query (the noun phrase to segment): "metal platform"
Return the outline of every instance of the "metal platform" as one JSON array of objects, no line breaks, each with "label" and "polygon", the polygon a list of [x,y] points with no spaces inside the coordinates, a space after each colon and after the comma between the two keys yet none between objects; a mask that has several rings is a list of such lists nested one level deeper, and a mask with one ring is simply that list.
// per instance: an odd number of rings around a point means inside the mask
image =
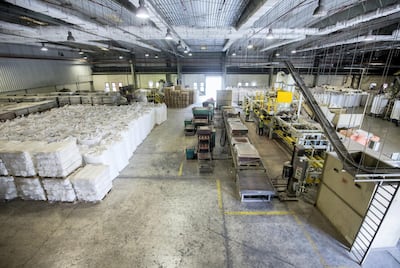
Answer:
[{"label": "metal platform", "polygon": [[258,170],[244,170],[242,171],[238,171],[236,175],[236,185],[240,196],[241,202],[267,202],[271,201],[271,199],[275,194],[275,190],[272,184],[267,176],[265,172]]}]

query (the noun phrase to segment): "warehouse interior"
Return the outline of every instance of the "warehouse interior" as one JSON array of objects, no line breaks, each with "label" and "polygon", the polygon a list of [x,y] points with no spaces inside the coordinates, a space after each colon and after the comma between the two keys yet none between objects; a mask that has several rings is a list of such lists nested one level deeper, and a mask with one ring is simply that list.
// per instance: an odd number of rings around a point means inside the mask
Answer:
[{"label": "warehouse interior", "polygon": [[400,194],[398,190],[400,181],[400,2],[396,0],[179,0],[6,0],[0,2],[0,253],[0,267],[382,267],[400,267]]}]

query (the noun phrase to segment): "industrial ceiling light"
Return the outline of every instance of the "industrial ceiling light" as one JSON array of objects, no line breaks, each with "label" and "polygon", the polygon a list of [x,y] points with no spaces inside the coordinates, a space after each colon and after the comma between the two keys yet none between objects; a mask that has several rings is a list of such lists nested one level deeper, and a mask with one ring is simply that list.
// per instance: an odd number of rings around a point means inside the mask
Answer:
[{"label": "industrial ceiling light", "polygon": [[179,40],[177,46],[176,47],[177,49],[181,49],[182,47],[181,40]]},{"label": "industrial ceiling light", "polygon": [[82,58],[86,60],[87,59],[89,58],[85,55],[85,56]]},{"label": "industrial ceiling light", "polygon": [[268,31],[267,35],[266,36],[267,39],[273,39],[274,38],[271,27]]},{"label": "industrial ceiling light", "polygon": [[233,56],[236,56],[237,55],[235,50],[234,49],[231,55]]},{"label": "industrial ceiling light", "polygon": [[192,56],[192,53],[187,54],[190,56]]},{"label": "industrial ceiling light", "polygon": [[166,32],[165,39],[168,40],[172,40],[173,38],[171,34],[170,29],[167,29],[167,34]]},{"label": "industrial ceiling light", "polygon": [[119,57],[119,59],[123,59],[124,58],[121,54]]},{"label": "industrial ceiling light", "polygon": [[298,52],[296,50],[292,50],[291,52],[292,54],[296,54]]},{"label": "industrial ceiling light", "polygon": [[325,6],[321,3],[322,1],[323,0],[318,0],[318,6],[314,9],[313,14],[314,17],[318,17],[325,16],[327,13]]},{"label": "industrial ceiling light", "polygon": [[199,48],[202,50],[207,50],[207,46],[203,45]]},{"label": "industrial ceiling light", "polygon": [[80,48],[78,53],[80,54],[78,55],[83,55],[84,53]]},{"label": "industrial ceiling light", "polygon": [[139,6],[136,11],[136,15],[138,18],[145,19],[149,18],[149,14],[147,9],[145,7],[144,0],[139,0]]},{"label": "industrial ceiling light", "polygon": [[74,42],[75,40],[75,38],[73,36],[71,31],[68,31],[67,40],[68,41]]},{"label": "industrial ceiling light", "polygon": [[41,51],[48,51],[48,48],[46,47],[44,43],[42,43]]},{"label": "industrial ceiling light", "polygon": [[158,59],[159,57],[157,53],[154,57],[154,58]]},{"label": "industrial ceiling light", "polygon": [[254,47],[252,43],[251,44],[251,40],[249,40],[247,47],[249,49],[253,49]]},{"label": "industrial ceiling light", "polygon": [[280,56],[280,53],[276,53],[275,56],[278,57]]},{"label": "industrial ceiling light", "polygon": [[149,57],[149,54],[147,53],[145,53],[145,57]]},{"label": "industrial ceiling light", "polygon": [[184,52],[186,55],[189,51],[190,50],[186,47],[185,46]]}]

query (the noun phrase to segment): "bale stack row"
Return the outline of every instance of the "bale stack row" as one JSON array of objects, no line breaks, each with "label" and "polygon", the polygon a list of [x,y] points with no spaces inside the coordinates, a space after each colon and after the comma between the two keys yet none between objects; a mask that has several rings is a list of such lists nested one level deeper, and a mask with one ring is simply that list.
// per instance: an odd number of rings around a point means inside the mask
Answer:
[{"label": "bale stack row", "polygon": [[[24,200],[43,200],[64,202],[85,201],[90,202],[102,200],[111,189],[113,180],[126,165],[133,153],[151,131],[156,124],[160,124],[167,119],[167,110],[164,104],[157,105],[143,104],[139,103],[131,106],[69,106],[24,118],[17,119],[3,123],[0,128],[0,193],[0,199],[9,200],[19,197]],[[47,131],[46,123],[53,125],[51,133]],[[105,113],[109,122],[103,123]],[[58,126],[53,126],[54,122],[59,122]],[[69,125],[74,125],[75,129],[70,129]]]},{"label": "bale stack row", "polygon": [[170,108],[184,108],[188,106],[189,105],[194,103],[194,90],[188,89],[183,90],[180,86],[176,86],[174,87],[168,87],[164,88],[165,97],[165,101],[166,105]]}]

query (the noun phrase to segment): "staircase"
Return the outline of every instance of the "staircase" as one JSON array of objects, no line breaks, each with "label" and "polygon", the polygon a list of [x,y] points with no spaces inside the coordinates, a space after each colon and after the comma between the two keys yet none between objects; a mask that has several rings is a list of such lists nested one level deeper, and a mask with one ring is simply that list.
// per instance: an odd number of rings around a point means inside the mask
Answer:
[{"label": "staircase", "polygon": [[399,185],[397,182],[391,183],[383,183],[379,183],[371,200],[367,211],[359,230],[351,247],[350,251],[355,257],[359,263],[359,264],[363,264],[370,250],[371,246],[378,231],[394,198],[399,187]]}]

